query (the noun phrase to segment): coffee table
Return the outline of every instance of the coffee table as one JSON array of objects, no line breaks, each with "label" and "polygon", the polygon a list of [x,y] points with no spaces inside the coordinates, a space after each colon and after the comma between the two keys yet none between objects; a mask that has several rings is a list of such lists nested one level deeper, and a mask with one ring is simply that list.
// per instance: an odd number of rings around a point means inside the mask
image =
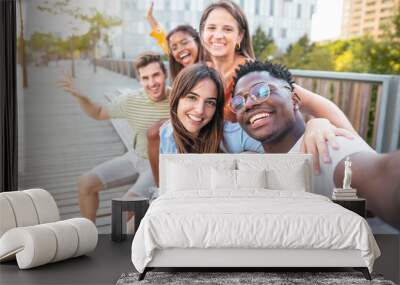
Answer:
[{"label": "coffee table", "polygon": [[125,239],[127,235],[123,233],[123,216],[124,212],[128,211],[132,211],[134,215],[135,223],[135,233],[139,225],[147,210],[149,205],[149,199],[145,198],[137,197],[131,197],[129,198],[116,198],[112,199],[112,228],[111,239],[117,242],[121,241]]}]

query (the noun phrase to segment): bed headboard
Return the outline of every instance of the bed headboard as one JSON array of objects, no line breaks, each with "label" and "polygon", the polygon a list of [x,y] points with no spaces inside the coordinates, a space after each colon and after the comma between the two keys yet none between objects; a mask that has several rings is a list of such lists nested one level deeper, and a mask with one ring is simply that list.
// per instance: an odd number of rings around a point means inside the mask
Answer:
[{"label": "bed headboard", "polygon": [[[168,182],[168,169],[172,164],[186,165],[188,170],[191,167],[207,167],[220,166],[223,164],[228,165],[227,168],[240,169],[258,169],[263,168],[275,173],[271,182],[277,190],[292,190],[283,188],[291,188],[293,184],[298,182],[293,180],[299,180],[299,174],[304,177],[305,192],[313,192],[313,170],[312,155],[308,154],[263,154],[244,153],[240,154],[160,154],[159,176],[161,192]],[[287,178],[292,176],[292,180]]]}]

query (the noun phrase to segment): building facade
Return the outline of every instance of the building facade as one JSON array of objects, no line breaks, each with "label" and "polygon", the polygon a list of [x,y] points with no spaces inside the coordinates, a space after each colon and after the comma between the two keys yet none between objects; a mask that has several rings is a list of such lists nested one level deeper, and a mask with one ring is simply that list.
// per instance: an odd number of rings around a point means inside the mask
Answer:
[{"label": "building facade", "polygon": [[343,4],[342,37],[345,38],[351,38],[365,35],[369,35],[378,40],[382,38],[384,31],[383,26],[388,24],[396,11],[399,11],[400,4],[400,0],[344,0]]},{"label": "building facade", "polygon": [[[243,9],[248,19],[251,33],[253,34],[259,25],[267,35],[273,38],[276,44],[281,51],[285,51],[288,46],[306,34],[310,35],[312,16],[316,8],[316,0],[235,0]],[[149,36],[150,31],[150,27],[145,18],[146,12],[149,5],[149,1],[143,0],[121,0],[121,18],[123,22],[120,41],[121,47],[117,49],[123,53],[116,57],[124,57],[131,58],[141,52],[150,50],[161,52],[154,39]],[[181,24],[189,24],[198,29],[200,17],[205,7],[213,1],[209,0],[156,0],[154,4],[154,15],[163,28],[168,31]]]}]

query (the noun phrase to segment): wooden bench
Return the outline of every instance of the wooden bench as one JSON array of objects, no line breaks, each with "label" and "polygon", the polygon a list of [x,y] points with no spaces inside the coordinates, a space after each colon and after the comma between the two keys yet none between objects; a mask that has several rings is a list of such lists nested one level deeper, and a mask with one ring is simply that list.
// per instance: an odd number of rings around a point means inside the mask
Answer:
[{"label": "wooden bench", "polygon": [[[129,125],[126,119],[112,119],[110,120],[114,128],[121,139],[127,151],[133,150],[132,137],[133,139],[133,131],[131,127]],[[109,92],[104,94],[104,96],[108,102],[110,102],[114,100],[119,96],[128,94],[131,90],[132,89],[124,88],[119,88],[121,89],[117,89],[113,92]]]}]

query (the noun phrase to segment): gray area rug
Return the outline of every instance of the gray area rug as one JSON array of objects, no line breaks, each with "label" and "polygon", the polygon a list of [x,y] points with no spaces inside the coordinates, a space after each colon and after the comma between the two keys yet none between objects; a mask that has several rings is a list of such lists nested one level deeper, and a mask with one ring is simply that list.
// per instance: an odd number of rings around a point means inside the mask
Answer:
[{"label": "gray area rug", "polygon": [[383,279],[383,277],[378,275],[372,275],[373,281],[366,280],[360,272],[148,272],[144,280],[138,281],[139,273],[132,273],[122,274],[116,284],[118,285],[149,284],[155,284],[159,285],[168,284],[174,285],[195,284],[211,284],[215,285],[220,284],[224,285],[241,284],[266,284],[270,285],[283,284],[287,285],[298,284],[319,284],[336,285],[357,284],[395,285],[395,283]]}]

